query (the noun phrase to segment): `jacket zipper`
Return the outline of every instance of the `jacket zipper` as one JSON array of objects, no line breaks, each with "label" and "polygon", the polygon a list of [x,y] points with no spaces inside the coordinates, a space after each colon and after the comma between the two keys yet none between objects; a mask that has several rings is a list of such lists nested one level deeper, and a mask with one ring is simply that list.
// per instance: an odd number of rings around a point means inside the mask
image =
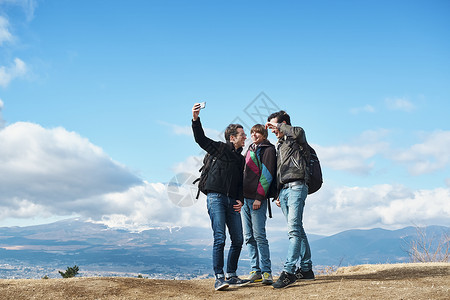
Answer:
[{"label": "jacket zipper", "polygon": [[290,159],[291,157],[291,160],[296,167],[300,170],[300,166],[299,165],[291,155]]}]

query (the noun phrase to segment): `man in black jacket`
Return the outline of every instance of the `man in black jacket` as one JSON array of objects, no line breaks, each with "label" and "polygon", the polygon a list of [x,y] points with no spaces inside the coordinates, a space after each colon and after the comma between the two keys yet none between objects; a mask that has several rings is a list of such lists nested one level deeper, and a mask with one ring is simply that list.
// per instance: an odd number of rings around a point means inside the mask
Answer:
[{"label": "man in black jacket", "polygon": [[[243,204],[243,175],[244,159],[241,153],[245,142],[246,136],[242,126],[238,124],[230,124],[225,131],[225,135],[226,143],[218,141],[214,141],[205,136],[199,117],[200,109],[200,104],[196,103],[192,109],[193,114],[192,125],[195,140],[201,148],[215,158],[210,168],[206,182],[205,188],[207,192],[207,206],[213,232],[214,239],[213,250],[213,266],[216,278],[215,283],[215,290],[221,290],[225,289],[229,286],[241,286],[250,282],[236,277],[237,266],[243,242],[243,235],[240,211]],[[227,276],[225,277],[223,269],[224,265],[224,249],[226,237],[226,228],[227,226],[230,234],[231,244],[227,261]]]}]

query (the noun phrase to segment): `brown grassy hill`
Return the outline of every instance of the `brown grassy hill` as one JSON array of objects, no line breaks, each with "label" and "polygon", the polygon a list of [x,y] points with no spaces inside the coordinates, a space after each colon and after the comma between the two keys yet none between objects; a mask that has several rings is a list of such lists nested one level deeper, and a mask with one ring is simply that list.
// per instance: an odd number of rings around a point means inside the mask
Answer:
[{"label": "brown grassy hill", "polygon": [[41,300],[50,299],[210,299],[214,298],[229,299],[359,299],[450,299],[450,263],[430,263],[423,264],[365,265],[341,268],[331,275],[317,276],[316,281],[299,282],[290,287],[280,290],[276,290],[271,287],[260,284],[253,284],[239,288],[230,288],[221,292],[213,291],[213,279],[205,280],[159,280],[115,277],[111,278],[83,278],[35,280],[27,279],[6,279],[0,280],[0,299],[37,299]]}]

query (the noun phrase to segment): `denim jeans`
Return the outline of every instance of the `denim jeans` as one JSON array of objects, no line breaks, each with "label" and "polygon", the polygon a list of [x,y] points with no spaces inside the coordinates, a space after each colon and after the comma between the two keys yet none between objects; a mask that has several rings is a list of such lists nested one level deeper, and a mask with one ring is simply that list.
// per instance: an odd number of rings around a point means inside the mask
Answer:
[{"label": "denim jeans", "polygon": [[271,273],[271,265],[269,247],[268,241],[266,237],[266,229],[265,231],[266,222],[267,200],[261,201],[261,205],[259,209],[255,210],[253,208],[253,204],[255,200],[245,198],[244,201],[244,205],[241,210],[244,233],[244,240],[248,248],[248,252],[250,257],[250,262],[252,270],[258,273],[262,273],[266,272]]},{"label": "denim jeans", "polygon": [[300,266],[303,271],[308,271],[312,268],[311,253],[309,244],[304,230],[302,221],[305,202],[308,191],[307,185],[299,185],[283,189],[282,189],[279,195],[280,202],[282,211],[286,218],[287,222],[289,241],[288,253],[284,267],[284,271],[292,274],[295,273],[296,264],[300,258]]},{"label": "denim jeans", "polygon": [[224,250],[226,238],[226,227],[228,227],[231,243],[228,254],[227,265],[227,277],[236,276],[237,266],[243,243],[242,223],[240,213],[234,210],[233,205],[237,204],[235,199],[230,198],[223,194],[211,192],[207,196],[207,205],[208,213],[210,217],[214,240],[213,247],[213,267],[216,278],[220,278],[224,277],[224,273],[223,269],[224,265]]}]

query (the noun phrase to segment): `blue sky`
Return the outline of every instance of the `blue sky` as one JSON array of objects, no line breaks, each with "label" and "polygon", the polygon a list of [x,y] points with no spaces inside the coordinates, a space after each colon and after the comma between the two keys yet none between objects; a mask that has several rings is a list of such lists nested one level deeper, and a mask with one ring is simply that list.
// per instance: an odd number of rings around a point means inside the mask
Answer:
[{"label": "blue sky", "polygon": [[[201,118],[209,136],[218,138],[227,124],[236,120],[250,126],[263,118],[250,114],[258,109],[263,116],[273,109],[287,109],[294,125],[304,127],[309,141],[316,149],[322,162],[325,183],[323,189],[309,198],[305,215],[305,228],[312,233],[329,234],[347,229],[380,227],[392,229],[415,224],[448,225],[450,220],[450,130],[448,121],[450,93],[450,1],[71,1],[0,0],[0,220],[0,226],[35,224],[72,216],[80,216],[114,226],[141,228],[152,226],[210,226],[203,199],[188,207],[173,205],[166,185],[179,173],[195,175],[202,153],[193,140],[190,129],[191,107],[196,101],[208,101]],[[274,228],[283,227],[282,215],[277,211],[273,223]]]}]

